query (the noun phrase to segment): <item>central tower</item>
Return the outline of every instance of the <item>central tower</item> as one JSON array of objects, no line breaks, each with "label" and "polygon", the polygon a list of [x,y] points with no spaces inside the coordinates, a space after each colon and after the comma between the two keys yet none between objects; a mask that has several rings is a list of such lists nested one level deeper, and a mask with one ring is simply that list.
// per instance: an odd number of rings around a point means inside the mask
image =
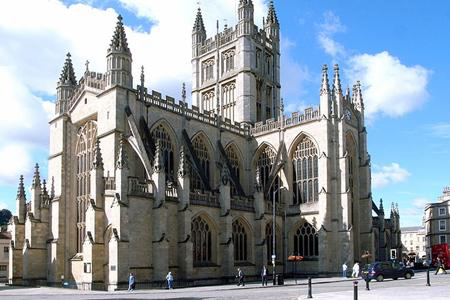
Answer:
[{"label": "central tower", "polygon": [[254,7],[251,0],[240,0],[238,10],[238,24],[233,27],[224,27],[221,32],[217,27],[217,33],[213,36],[208,37],[205,30],[201,9],[197,12],[192,35],[192,83],[192,104],[198,108],[200,112],[213,116],[218,113],[224,122],[242,122],[250,124],[278,117],[280,98],[280,70],[279,25],[273,2],[270,3],[267,17],[263,25],[264,29],[259,29],[254,23]]}]

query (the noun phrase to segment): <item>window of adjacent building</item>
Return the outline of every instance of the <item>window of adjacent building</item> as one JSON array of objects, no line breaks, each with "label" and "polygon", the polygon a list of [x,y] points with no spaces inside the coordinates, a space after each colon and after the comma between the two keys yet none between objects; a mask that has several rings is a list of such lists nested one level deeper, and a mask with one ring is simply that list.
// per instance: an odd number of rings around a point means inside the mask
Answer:
[{"label": "window of adjacent building", "polygon": [[234,69],[235,50],[233,49],[227,51],[222,54],[222,74],[230,71]]},{"label": "window of adjacent building", "polygon": [[445,235],[441,235],[440,234],[439,239],[440,244],[444,244],[448,241],[446,241],[446,236]]},{"label": "window of adjacent building", "polygon": [[[207,181],[210,182],[210,156],[203,137],[201,135],[197,135],[192,142],[193,148],[194,146],[194,151],[198,159],[203,172],[205,176]],[[192,191],[197,190],[203,190],[203,185],[201,179],[198,173],[194,171],[191,175],[190,183]]]},{"label": "window of adjacent building", "polygon": [[200,216],[198,216],[192,221],[191,226],[191,230],[193,246],[193,261],[194,265],[203,264],[212,262],[212,232],[210,226],[207,221]]},{"label": "window of adjacent building", "polygon": [[439,231],[445,231],[446,229],[446,220],[439,220]]},{"label": "window of adjacent building", "polygon": [[294,237],[294,254],[306,257],[318,257],[318,234],[315,229],[311,224],[307,223],[303,223],[296,231]]},{"label": "window of adjacent building", "polygon": [[0,265],[0,271],[6,271],[7,269],[7,265]]},{"label": "window of adjacent building", "polygon": [[155,144],[159,142],[164,164],[164,169],[166,178],[166,182],[171,181],[172,183],[175,179],[174,178],[175,167],[174,166],[174,146],[172,142],[169,134],[165,127],[161,124],[151,132],[151,135]]},{"label": "window of adjacent building", "polygon": [[247,261],[248,259],[248,242],[247,233],[243,224],[238,220],[237,220],[233,222],[232,227],[233,233],[232,233],[234,248],[234,258],[235,262],[240,262]]},{"label": "window of adjacent building", "polygon": [[204,113],[213,114],[214,112],[214,101],[215,95],[214,90],[210,90],[208,91],[203,93],[202,96],[202,109]]},{"label": "window of adjacent building", "polygon": [[214,58],[212,58],[207,60],[202,63],[202,82],[204,82],[210,80],[214,78]]},{"label": "window of adjacent building", "polygon": [[235,101],[235,84],[233,81],[232,83],[228,83],[222,86],[222,104],[223,102],[222,108],[223,118],[230,120],[233,124],[234,120],[234,110],[236,102]]},{"label": "window of adjacent building", "polygon": [[298,144],[293,156],[293,185],[294,189],[293,197],[294,195],[293,205],[318,201],[318,158],[317,149],[312,141],[308,137],[304,137]]},{"label": "window of adjacent building", "polygon": [[82,252],[82,246],[86,233],[85,227],[86,215],[86,211],[90,198],[90,171],[92,167],[93,160],[95,149],[97,126],[95,121],[88,121],[84,126],[80,127],[77,134],[76,152],[76,176],[77,188],[76,192],[77,212],[76,216],[77,222],[77,252]]},{"label": "window of adjacent building", "polygon": [[444,207],[440,208],[439,209],[439,216],[442,216],[446,214],[446,208]]}]

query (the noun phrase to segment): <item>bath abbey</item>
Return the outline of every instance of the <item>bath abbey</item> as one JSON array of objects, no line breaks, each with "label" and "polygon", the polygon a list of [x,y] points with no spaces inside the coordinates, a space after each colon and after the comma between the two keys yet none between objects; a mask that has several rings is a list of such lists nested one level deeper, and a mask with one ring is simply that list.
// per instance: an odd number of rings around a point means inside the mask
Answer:
[{"label": "bath abbey", "polygon": [[285,115],[280,90],[280,25],[272,2],[269,7],[261,29],[255,25],[252,0],[240,0],[237,9],[237,24],[207,35],[201,10],[197,11],[192,32],[192,94],[187,96],[185,86],[180,87],[181,95],[174,98],[146,88],[143,67],[139,80],[132,79],[132,49],[140,46],[128,44],[122,17],[111,25],[112,39],[106,50],[106,72],[95,72],[87,66],[80,79],[76,79],[70,53],[66,58],[56,89],[55,114],[49,123],[50,139],[47,176],[42,175],[36,164],[30,192],[26,193],[21,176],[16,201],[16,212],[8,227],[11,234],[9,280],[10,284],[35,284],[60,285],[62,281],[76,288],[113,290],[126,286],[129,273],[135,274],[137,283],[156,284],[164,280],[170,270],[176,281],[190,284],[222,282],[234,277],[238,266],[248,276],[258,276],[265,264],[271,273],[274,265],[277,273],[293,274],[295,265],[287,259],[291,254],[304,257],[296,266],[297,273],[325,275],[339,273],[343,264],[360,260],[363,253],[375,253],[372,220],[371,165],[368,151],[361,83],[355,82],[352,89],[342,90],[338,65],[323,68],[317,106]]}]

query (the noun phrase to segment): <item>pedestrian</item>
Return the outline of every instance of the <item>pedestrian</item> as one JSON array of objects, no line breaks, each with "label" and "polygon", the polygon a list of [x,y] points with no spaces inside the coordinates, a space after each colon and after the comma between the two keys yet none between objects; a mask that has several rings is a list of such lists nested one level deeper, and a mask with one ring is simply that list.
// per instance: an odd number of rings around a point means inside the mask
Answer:
[{"label": "pedestrian", "polygon": [[346,278],[347,276],[347,270],[348,268],[345,261],[342,266],[342,277]]},{"label": "pedestrian", "polygon": [[263,285],[267,286],[267,269],[265,265],[264,265],[262,269],[261,274],[262,286],[265,286]]},{"label": "pedestrian", "polygon": [[238,282],[237,286],[240,286],[242,283],[242,286],[245,286],[244,276],[245,276],[243,272],[239,267],[238,270],[237,268],[238,273],[236,277],[238,278]]},{"label": "pedestrian", "polygon": [[135,287],[135,283],[136,279],[133,273],[130,273],[128,280],[128,282],[129,286],[128,291],[134,291]]},{"label": "pedestrian", "polygon": [[355,262],[353,266],[352,274],[352,278],[356,278],[359,277],[359,263],[357,262]]},{"label": "pedestrian", "polygon": [[173,276],[171,272],[168,272],[167,276],[166,277],[168,287],[169,291],[171,289],[173,289]]},{"label": "pedestrian", "polygon": [[445,274],[447,274],[446,270],[441,258],[439,256],[437,259],[437,268],[435,274],[436,276],[441,268],[442,270]]}]

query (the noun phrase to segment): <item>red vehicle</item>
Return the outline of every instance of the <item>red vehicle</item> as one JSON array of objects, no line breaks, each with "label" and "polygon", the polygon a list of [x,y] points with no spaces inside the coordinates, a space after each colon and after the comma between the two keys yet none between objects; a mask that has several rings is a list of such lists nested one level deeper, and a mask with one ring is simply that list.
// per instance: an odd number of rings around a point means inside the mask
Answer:
[{"label": "red vehicle", "polygon": [[432,264],[433,266],[437,266],[437,258],[439,257],[442,261],[443,265],[447,268],[450,268],[450,255],[449,251],[448,244],[438,244],[432,246]]}]

